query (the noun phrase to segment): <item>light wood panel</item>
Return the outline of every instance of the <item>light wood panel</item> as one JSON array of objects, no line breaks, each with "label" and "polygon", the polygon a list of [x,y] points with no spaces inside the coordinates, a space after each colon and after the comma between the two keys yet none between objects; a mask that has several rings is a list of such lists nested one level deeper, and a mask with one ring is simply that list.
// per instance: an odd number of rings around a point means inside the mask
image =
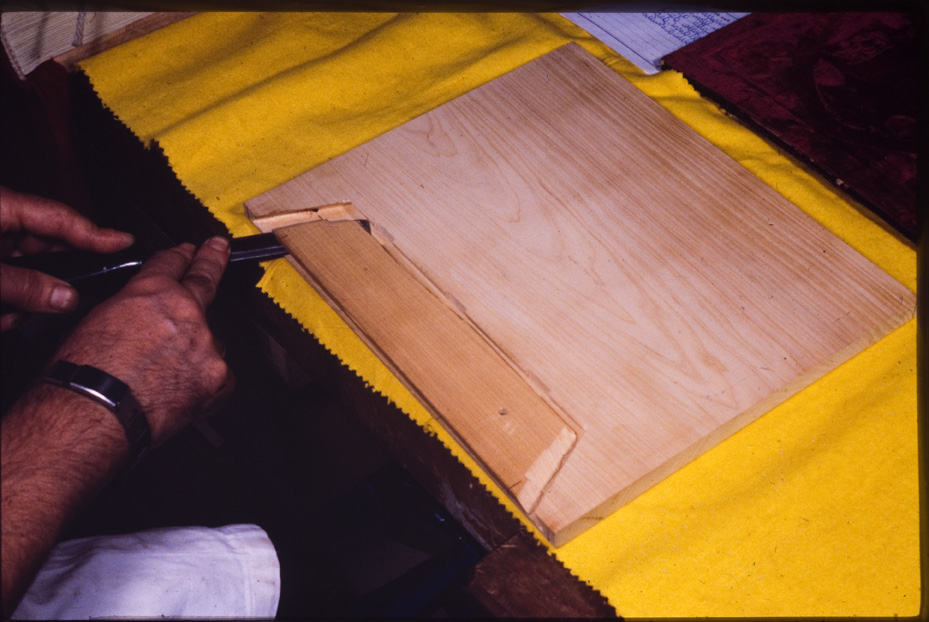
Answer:
[{"label": "light wood panel", "polygon": [[[253,216],[348,200],[382,231],[411,264],[577,427],[579,440],[529,516],[555,544],[561,544],[913,316],[913,294],[581,48],[569,44],[338,157],[247,203]],[[457,374],[453,366],[432,373]]]}]

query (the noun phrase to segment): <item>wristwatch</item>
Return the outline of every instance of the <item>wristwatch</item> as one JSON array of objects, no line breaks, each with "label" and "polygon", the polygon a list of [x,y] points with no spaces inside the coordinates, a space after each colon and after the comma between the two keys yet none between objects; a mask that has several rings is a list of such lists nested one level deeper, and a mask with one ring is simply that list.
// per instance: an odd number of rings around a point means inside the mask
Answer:
[{"label": "wristwatch", "polygon": [[141,407],[128,386],[124,382],[97,368],[87,365],[80,365],[60,360],[55,362],[42,379],[46,382],[70,390],[87,397],[104,406],[113,413],[124,429],[130,450],[130,465],[134,466],[141,458],[151,443],[151,430],[147,419]]}]

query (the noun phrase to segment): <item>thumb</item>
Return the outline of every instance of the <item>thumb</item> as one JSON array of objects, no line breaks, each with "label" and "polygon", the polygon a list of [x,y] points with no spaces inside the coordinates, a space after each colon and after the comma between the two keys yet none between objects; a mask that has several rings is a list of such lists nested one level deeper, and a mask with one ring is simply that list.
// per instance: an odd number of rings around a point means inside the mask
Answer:
[{"label": "thumb", "polygon": [[59,313],[72,310],[78,303],[78,293],[71,285],[54,277],[37,271],[0,264],[0,300],[6,305],[25,311],[48,313]]}]

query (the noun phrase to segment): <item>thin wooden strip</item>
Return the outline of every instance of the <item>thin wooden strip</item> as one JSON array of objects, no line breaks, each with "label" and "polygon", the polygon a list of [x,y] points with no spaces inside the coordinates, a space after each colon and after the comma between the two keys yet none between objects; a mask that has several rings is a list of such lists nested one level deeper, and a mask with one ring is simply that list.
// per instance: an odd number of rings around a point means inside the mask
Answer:
[{"label": "thin wooden strip", "polygon": [[322,220],[329,221],[364,220],[363,216],[351,203],[343,202],[330,205],[319,206],[306,209],[291,209],[275,213],[268,213],[260,215],[252,214],[247,207],[247,212],[252,223],[264,233],[268,233],[280,228],[312,221]]},{"label": "thin wooden strip", "polygon": [[474,329],[395,261],[368,232],[356,223],[316,221],[275,230],[278,236],[310,278],[313,285],[430,411],[454,433],[528,512],[536,505],[544,487],[555,474],[576,440],[576,434],[559,416]]}]

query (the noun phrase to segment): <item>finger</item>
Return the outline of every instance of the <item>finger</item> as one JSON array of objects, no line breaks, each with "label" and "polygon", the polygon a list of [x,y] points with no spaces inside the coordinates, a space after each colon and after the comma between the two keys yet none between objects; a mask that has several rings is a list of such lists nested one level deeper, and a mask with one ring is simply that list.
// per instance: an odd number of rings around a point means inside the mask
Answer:
[{"label": "finger", "polygon": [[135,241],[131,234],[111,229],[101,228],[71,208],[59,202],[47,198],[19,193],[3,188],[0,192],[0,199],[3,203],[2,210],[3,216],[2,231],[27,231],[35,235],[58,239],[80,249],[101,252],[113,252],[130,246]]},{"label": "finger", "polygon": [[224,379],[215,391],[204,399],[204,401],[201,405],[200,414],[201,417],[208,417],[216,413],[223,404],[234,392],[236,382],[236,378],[234,373],[227,365]]},{"label": "finger", "polygon": [[67,283],[51,276],[32,270],[0,264],[0,300],[20,310],[45,313],[59,313],[72,310],[77,304],[78,295],[75,289]]},{"label": "finger", "polygon": [[18,240],[12,241],[7,246],[13,251],[9,252],[5,252],[3,256],[18,255],[28,255],[51,251],[62,250],[68,249],[68,245],[51,238],[44,237],[29,234],[20,236]]},{"label": "finger", "polygon": [[135,281],[152,276],[164,276],[179,282],[186,272],[194,255],[195,247],[191,244],[185,243],[173,248],[156,252],[141,267],[139,272],[131,281]]},{"label": "finger", "polygon": [[220,281],[229,259],[230,253],[229,241],[222,237],[215,237],[210,239],[198,250],[181,282],[191,293],[204,310],[211,303],[215,296]]},{"label": "finger", "polygon": [[221,403],[227,399],[233,394],[236,384],[236,376],[232,369],[227,366],[225,379],[220,385],[216,392],[215,391],[216,400]]},{"label": "finger", "polygon": [[227,351],[226,347],[223,341],[214,336],[213,341],[214,350],[218,353],[219,357],[224,359]]},{"label": "finger", "polygon": [[16,327],[20,322],[22,318],[22,315],[18,313],[6,313],[1,315],[0,316],[0,332],[4,332]]}]

